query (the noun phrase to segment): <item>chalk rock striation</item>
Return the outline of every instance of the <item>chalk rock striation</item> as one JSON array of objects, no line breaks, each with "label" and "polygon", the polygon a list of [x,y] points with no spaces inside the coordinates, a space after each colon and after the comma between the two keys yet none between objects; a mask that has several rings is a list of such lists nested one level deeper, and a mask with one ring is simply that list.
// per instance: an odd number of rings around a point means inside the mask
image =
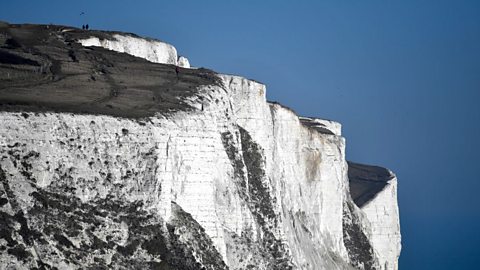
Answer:
[{"label": "chalk rock striation", "polygon": [[396,269],[400,250],[400,236],[395,175],[387,169],[346,162],[345,143],[339,122],[298,116],[295,112],[279,104],[266,101],[266,88],[263,84],[237,76],[219,74],[206,69],[190,69],[187,58],[178,59],[175,48],[168,44],[119,32],[85,31],[69,27],[49,25],[13,25],[0,22],[0,269],[287,269]]}]

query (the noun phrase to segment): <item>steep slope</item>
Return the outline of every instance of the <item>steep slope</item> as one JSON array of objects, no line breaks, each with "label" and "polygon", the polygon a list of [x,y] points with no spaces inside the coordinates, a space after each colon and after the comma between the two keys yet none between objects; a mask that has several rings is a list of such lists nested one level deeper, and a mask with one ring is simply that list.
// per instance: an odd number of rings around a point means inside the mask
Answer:
[{"label": "steep slope", "polygon": [[[72,28],[56,26],[2,24],[0,28],[0,181],[0,212],[3,216],[0,236],[1,266],[19,268],[50,268],[262,269],[396,269],[400,246],[395,181],[383,179],[383,187],[359,184],[355,176],[367,181],[376,174],[358,173],[360,167],[347,164],[345,157],[345,143],[339,123],[313,118],[300,118],[292,111],[278,104],[266,102],[264,85],[241,77],[217,74],[209,70],[176,68],[178,62],[152,63],[150,48],[156,48],[155,55],[168,55],[173,51],[169,46],[159,47],[158,42],[120,33],[84,31]],[[396,218],[386,219],[379,214],[383,204],[390,206],[385,211]],[[139,42],[146,49],[131,48]]]}]

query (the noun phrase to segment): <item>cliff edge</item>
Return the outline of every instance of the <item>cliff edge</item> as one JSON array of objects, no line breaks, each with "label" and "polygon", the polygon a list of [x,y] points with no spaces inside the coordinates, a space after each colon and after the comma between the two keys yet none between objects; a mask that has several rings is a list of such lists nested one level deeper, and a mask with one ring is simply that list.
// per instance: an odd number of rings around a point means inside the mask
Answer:
[{"label": "cliff edge", "polygon": [[396,269],[401,246],[395,175],[387,169],[347,162],[345,158],[345,140],[341,134],[341,125],[333,121],[299,116],[281,104],[266,102],[266,85],[237,76],[219,74],[203,68],[191,68],[186,57],[179,57],[175,48],[167,43],[121,32],[87,31],[71,27],[51,25],[16,25],[0,22],[0,269],[250,269]]}]

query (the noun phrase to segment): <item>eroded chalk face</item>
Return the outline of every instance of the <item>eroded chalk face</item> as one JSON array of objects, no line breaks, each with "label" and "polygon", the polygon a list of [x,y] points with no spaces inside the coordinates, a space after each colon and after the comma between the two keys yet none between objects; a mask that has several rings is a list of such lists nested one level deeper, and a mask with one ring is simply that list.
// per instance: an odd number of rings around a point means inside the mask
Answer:
[{"label": "eroded chalk face", "polygon": [[266,102],[266,85],[237,76],[222,75],[203,69],[185,69],[189,61],[178,57],[172,48],[131,34],[81,30],[56,26],[13,26],[0,24],[0,167],[0,264],[15,268],[38,268],[50,266],[77,269],[88,267],[98,268],[193,269],[396,269],[400,246],[400,238],[396,197],[396,180],[387,169],[370,170],[368,166],[356,165],[345,160],[345,143],[339,123],[310,117],[300,117],[293,111],[279,104]]}]

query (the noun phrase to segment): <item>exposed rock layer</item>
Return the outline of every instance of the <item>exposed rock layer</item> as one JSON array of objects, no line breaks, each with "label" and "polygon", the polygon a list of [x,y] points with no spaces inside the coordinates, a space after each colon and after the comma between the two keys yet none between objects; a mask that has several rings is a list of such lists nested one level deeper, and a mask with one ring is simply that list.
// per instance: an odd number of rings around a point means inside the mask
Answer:
[{"label": "exposed rock layer", "polygon": [[[400,237],[396,196],[396,179],[390,171],[346,162],[344,141],[339,123],[320,119],[299,117],[291,110],[265,99],[265,85],[236,76],[217,74],[209,70],[177,68],[173,65],[154,63],[133,56],[99,47],[84,47],[78,42],[94,36],[108,40],[116,40],[127,54],[139,49],[130,47],[132,35],[106,32],[89,32],[58,26],[17,25],[1,24],[0,29],[0,120],[0,213],[2,217],[0,232],[0,265],[6,268],[50,268],[252,269],[396,269],[400,248]],[[167,55],[172,49],[167,46],[158,55]]]}]

